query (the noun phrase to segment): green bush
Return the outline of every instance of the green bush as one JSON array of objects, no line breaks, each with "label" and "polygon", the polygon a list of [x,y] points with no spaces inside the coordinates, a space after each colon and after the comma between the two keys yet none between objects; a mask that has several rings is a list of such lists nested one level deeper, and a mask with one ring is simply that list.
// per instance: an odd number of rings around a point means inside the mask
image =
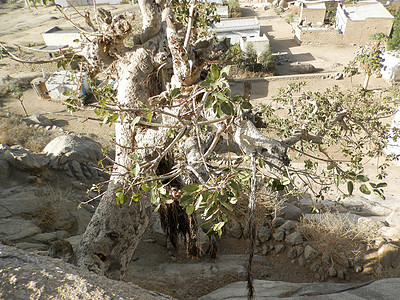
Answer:
[{"label": "green bush", "polygon": [[274,69],[275,67],[274,59],[272,53],[270,45],[268,44],[265,49],[261,54],[259,58],[259,61],[262,65],[264,70],[266,71],[270,71]]}]

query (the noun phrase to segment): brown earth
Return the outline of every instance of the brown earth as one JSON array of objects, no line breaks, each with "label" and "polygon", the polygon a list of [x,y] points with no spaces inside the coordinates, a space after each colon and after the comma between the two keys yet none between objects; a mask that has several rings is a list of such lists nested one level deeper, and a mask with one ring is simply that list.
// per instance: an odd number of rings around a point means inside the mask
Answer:
[{"label": "brown earth", "polygon": [[[353,57],[356,47],[305,45],[298,46],[294,41],[291,25],[285,22],[285,15],[279,17],[273,9],[268,10],[245,8],[242,16],[259,15],[263,31],[271,40],[272,51],[276,54],[285,54],[293,61],[312,63],[321,74],[338,73]],[[54,26],[70,27],[69,22],[62,18],[54,6],[34,8],[26,8],[16,5],[0,6],[0,41],[15,48],[14,44],[38,47],[44,44],[41,34]],[[114,129],[107,127],[99,128],[98,122],[86,118],[95,116],[91,110],[81,111],[77,113],[80,117],[68,116],[64,105],[58,102],[43,100],[37,97],[32,88],[24,91],[23,102],[30,114],[45,114],[66,130],[91,137],[105,145],[110,145],[109,135]],[[350,90],[361,84],[364,78],[361,74],[352,78],[346,78],[342,80],[326,79],[310,76],[303,76],[297,79],[289,76],[278,77],[273,80],[261,79],[252,80],[252,93],[251,100],[255,103],[261,103],[269,100],[277,93],[278,89],[285,86],[290,82],[294,80],[306,81],[308,89],[319,91],[338,85],[344,90]],[[145,273],[163,263],[184,263],[193,262],[182,255],[153,242],[154,236],[150,232],[138,248],[135,255],[139,259],[133,263],[132,271]],[[294,282],[311,282],[316,281],[314,274],[304,267],[291,263],[285,252],[278,255],[269,255],[268,259],[271,267],[268,272],[258,274],[257,278],[264,279]],[[56,69],[54,65],[40,65],[20,64],[6,58],[0,61],[0,77],[7,75],[15,77],[32,72],[39,72],[43,69],[48,74]],[[217,282],[204,282],[194,274],[188,281],[192,281],[193,287],[192,293],[183,298],[197,297],[224,285],[242,278],[235,277],[222,279]],[[232,238],[224,238],[220,243],[220,254],[246,254],[247,244],[244,239],[238,241]],[[22,115],[23,111],[18,101],[8,94],[0,100],[0,106],[3,112],[9,112]],[[395,197],[399,191],[397,183],[400,177],[400,171],[393,165],[389,170],[391,177],[388,189],[389,194]],[[384,89],[388,87],[387,83],[381,78],[371,78],[370,88]],[[114,13],[132,9],[130,4],[115,6],[104,6]],[[279,75],[292,75],[288,64],[284,64],[277,67]],[[76,22],[82,22],[78,15],[72,8],[68,8],[65,13]],[[371,279],[366,275],[353,273],[350,280],[356,282]],[[231,84],[234,91],[242,93],[243,83],[238,80]],[[31,59],[38,56],[46,58],[46,54],[37,54],[24,55],[24,59]],[[153,283],[142,283],[145,288],[157,288],[157,282]],[[165,287],[164,291],[168,291],[177,296],[181,296],[172,289]],[[79,11],[90,10],[92,7],[78,7]],[[135,281],[135,277],[133,273],[125,279]],[[371,163],[370,170],[374,169]]]}]

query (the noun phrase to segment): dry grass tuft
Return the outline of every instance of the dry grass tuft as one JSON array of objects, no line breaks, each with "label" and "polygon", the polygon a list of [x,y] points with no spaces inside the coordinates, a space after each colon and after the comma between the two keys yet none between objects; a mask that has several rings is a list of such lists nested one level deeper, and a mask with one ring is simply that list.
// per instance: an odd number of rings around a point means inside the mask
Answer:
[{"label": "dry grass tuft", "polygon": [[[40,197],[47,203],[34,218],[39,221],[39,226],[46,230],[53,230],[55,225],[58,221],[63,220],[69,215],[69,211],[71,211],[76,208],[76,202],[71,198],[72,192],[72,188],[63,189],[59,186],[48,186],[36,194],[36,196]],[[66,231],[69,228],[65,228]]]},{"label": "dry grass tuft", "polygon": [[21,116],[14,115],[6,116],[2,115],[0,118],[0,143],[9,145],[10,146],[16,145],[20,145],[25,148],[30,149],[37,152],[41,152],[46,145],[53,139],[52,135],[47,131],[41,128],[36,128],[30,127],[23,121]]},{"label": "dry grass tuft", "polygon": [[361,257],[366,251],[369,244],[376,235],[376,230],[367,226],[363,226],[350,219],[348,215],[342,214],[324,213],[316,216],[314,220],[306,219],[301,220],[302,225],[298,227],[304,238],[308,240],[313,248],[321,253],[325,253],[329,255],[332,264],[337,265],[346,266],[349,260]]}]

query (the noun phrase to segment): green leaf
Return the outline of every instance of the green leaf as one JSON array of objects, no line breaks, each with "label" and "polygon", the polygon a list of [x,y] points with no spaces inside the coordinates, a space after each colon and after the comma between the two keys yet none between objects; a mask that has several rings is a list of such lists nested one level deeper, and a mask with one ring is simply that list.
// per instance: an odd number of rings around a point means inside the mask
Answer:
[{"label": "green leaf", "polygon": [[210,106],[213,105],[214,100],[214,96],[213,98],[210,94],[210,97],[209,95],[205,101],[204,106],[206,108],[212,107]]},{"label": "green leaf", "polygon": [[186,212],[189,216],[190,215],[194,212],[195,207],[191,204],[187,206],[186,208]]},{"label": "green leaf", "polygon": [[150,185],[144,184],[141,186],[142,190],[146,192],[151,190],[152,188]]},{"label": "green leaf", "polygon": [[221,108],[222,112],[226,114],[227,115],[233,115],[234,113],[234,109],[231,103],[227,102],[222,102],[221,104]]},{"label": "green leaf", "polygon": [[175,98],[180,95],[180,88],[176,88],[172,90],[171,93],[171,97],[174,98]]},{"label": "green leaf", "polygon": [[351,195],[352,195],[354,188],[354,183],[353,181],[349,181],[347,182],[347,186],[348,194]]},{"label": "green leaf", "polygon": [[175,137],[175,131],[171,128],[170,128],[167,133],[168,137],[172,139]]},{"label": "green leaf", "polygon": [[163,186],[161,186],[158,190],[161,195],[166,195],[167,193],[167,191],[165,187]]},{"label": "green leaf", "polygon": [[147,120],[149,124],[151,124],[153,116],[153,114],[154,113],[151,112],[147,113]]},{"label": "green leaf", "polygon": [[241,105],[243,109],[251,109],[252,108],[252,104],[250,102],[246,101],[241,104]]},{"label": "green leaf", "polygon": [[222,228],[225,224],[225,222],[217,222],[219,223],[214,224],[212,228],[213,228],[213,230],[217,232],[218,231],[222,229]]},{"label": "green leaf", "polygon": [[133,177],[137,177],[140,172],[141,168],[140,168],[139,164],[135,164],[131,169],[130,171],[130,175]]},{"label": "green leaf", "polygon": [[205,89],[210,88],[212,82],[208,79],[205,80],[200,83],[200,87],[205,88]]},{"label": "green leaf", "polygon": [[138,116],[134,118],[131,122],[131,126],[135,126],[140,120],[140,117]]},{"label": "green leaf", "polygon": [[356,178],[357,181],[360,182],[365,182],[369,181],[369,178],[367,176],[363,175],[357,175]]},{"label": "green leaf", "polygon": [[102,113],[102,112],[99,108],[95,108],[94,111],[96,115],[100,116]]},{"label": "green leaf", "polygon": [[216,64],[212,64],[210,70],[211,77],[213,80],[213,81],[217,80],[220,76],[220,72],[218,66]]},{"label": "green leaf", "polygon": [[223,93],[219,93],[216,95],[217,99],[222,100],[224,102],[226,102],[230,100],[228,96]]},{"label": "green leaf", "polygon": [[231,205],[227,202],[225,201],[221,201],[222,206],[223,206],[230,211],[233,211],[233,209]]},{"label": "green leaf", "polygon": [[125,203],[127,198],[127,197],[123,192],[122,188],[117,190],[115,196],[116,194],[116,199],[117,205],[121,205]]},{"label": "green leaf", "polygon": [[187,193],[192,193],[198,191],[200,189],[200,185],[198,184],[189,184],[191,185],[187,185],[183,187],[183,190]]},{"label": "green leaf", "polygon": [[370,189],[365,185],[367,184],[362,184],[359,189],[360,189],[361,192],[368,195],[371,194],[371,193]]},{"label": "green leaf", "polygon": [[221,75],[226,78],[229,74],[230,72],[231,65],[228,65],[224,67],[221,71]]},{"label": "green leaf", "polygon": [[133,201],[134,202],[138,202],[140,199],[140,194],[133,194],[131,198],[131,203]]},{"label": "green leaf", "polygon": [[376,188],[380,188],[387,187],[387,183],[383,182],[382,183],[378,183],[376,186]]}]

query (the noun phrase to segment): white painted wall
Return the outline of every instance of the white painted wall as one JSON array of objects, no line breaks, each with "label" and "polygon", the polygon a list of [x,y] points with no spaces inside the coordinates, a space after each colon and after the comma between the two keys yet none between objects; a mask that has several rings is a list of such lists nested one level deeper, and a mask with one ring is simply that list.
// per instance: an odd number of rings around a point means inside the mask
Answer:
[{"label": "white painted wall", "polygon": [[384,53],[383,53],[382,57],[384,60],[383,64],[385,68],[381,70],[382,77],[389,82],[393,82],[400,81],[400,51],[388,51]]}]

